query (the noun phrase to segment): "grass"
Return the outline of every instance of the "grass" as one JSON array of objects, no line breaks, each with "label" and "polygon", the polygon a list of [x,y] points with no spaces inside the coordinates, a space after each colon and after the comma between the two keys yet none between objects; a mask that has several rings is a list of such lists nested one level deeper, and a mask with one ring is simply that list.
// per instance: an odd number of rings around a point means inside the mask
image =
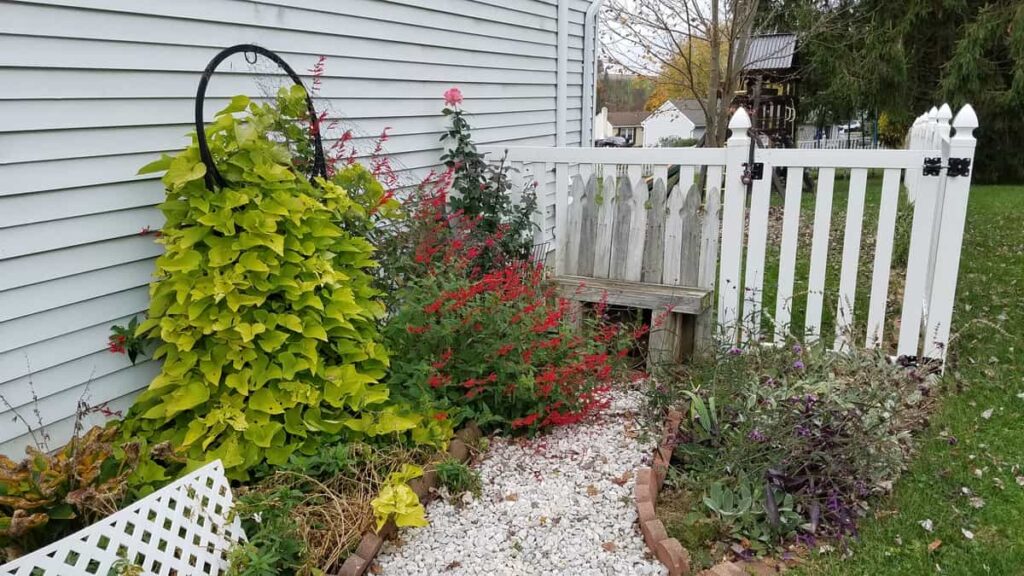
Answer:
[{"label": "grass", "polygon": [[[817,575],[941,574],[1024,574],[1024,460],[1024,313],[1021,309],[1024,292],[1024,186],[974,186],[971,196],[962,255],[954,323],[955,338],[950,350],[953,361],[944,380],[944,398],[918,442],[918,452],[890,496],[876,503],[871,517],[862,521],[860,537],[830,554],[816,555],[800,572]],[[877,192],[869,195],[868,206],[877,205]],[[933,530],[929,533],[920,523],[930,519]]]},{"label": "grass", "polygon": [[[827,261],[820,332],[824,341],[830,343],[835,333],[835,318],[841,268],[849,185],[849,171],[838,171],[834,186]],[[878,223],[882,181],[880,177],[871,177],[867,183],[857,276],[857,297],[854,308],[854,340],[862,346],[866,333],[867,315],[873,265],[875,239]],[[803,335],[805,327],[812,236],[815,214],[815,193],[804,192],[801,204],[793,297],[788,304],[791,311],[790,333],[799,337]],[[905,198],[901,197],[898,213],[892,258],[892,272],[887,299],[887,309],[883,340],[888,352],[894,354],[898,328],[894,320],[898,319],[901,306],[903,275],[906,265],[912,219],[912,206],[905,205]],[[762,303],[764,314],[761,324],[762,334],[770,339],[774,331],[782,226],[782,195],[773,194],[770,211],[768,248],[766,252],[765,277],[762,290]]]}]

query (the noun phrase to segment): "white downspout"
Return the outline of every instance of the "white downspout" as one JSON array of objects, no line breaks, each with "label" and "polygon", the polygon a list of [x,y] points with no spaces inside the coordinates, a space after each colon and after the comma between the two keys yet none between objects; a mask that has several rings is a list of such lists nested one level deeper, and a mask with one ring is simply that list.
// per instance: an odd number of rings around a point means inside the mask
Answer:
[{"label": "white downspout", "polygon": [[597,62],[595,53],[596,49],[597,17],[598,12],[605,0],[593,0],[585,15],[584,27],[583,98],[581,146],[593,147],[594,133],[593,119],[596,112],[596,85],[595,81]]},{"label": "white downspout", "polygon": [[567,138],[567,110],[568,70],[569,20],[569,0],[559,0],[557,15],[557,51],[556,74],[556,147],[565,147]]}]

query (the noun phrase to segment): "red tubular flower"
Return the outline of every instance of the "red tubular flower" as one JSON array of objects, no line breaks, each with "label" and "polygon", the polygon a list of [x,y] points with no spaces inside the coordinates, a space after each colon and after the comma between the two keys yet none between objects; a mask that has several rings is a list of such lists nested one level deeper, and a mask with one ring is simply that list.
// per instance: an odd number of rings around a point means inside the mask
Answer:
[{"label": "red tubular flower", "polygon": [[429,326],[419,326],[409,325],[406,329],[409,334],[416,335],[425,333],[429,330]]},{"label": "red tubular flower", "polygon": [[632,335],[633,339],[639,339],[648,334],[650,330],[650,326],[645,323],[634,329],[634,330]]},{"label": "red tubular flower", "polygon": [[503,357],[515,349],[515,344],[505,344],[498,349],[497,354],[499,357]]},{"label": "red tubular flower", "polygon": [[533,425],[541,415],[534,413],[521,418],[514,419],[511,424],[513,428],[517,428],[526,427]]},{"label": "red tubular flower", "polygon": [[430,376],[427,383],[430,387],[435,389],[446,385],[450,383],[451,379],[450,375],[434,374]]},{"label": "red tubular flower", "polygon": [[438,421],[444,421],[448,419],[448,414],[444,412],[438,412],[433,415],[434,419]]}]

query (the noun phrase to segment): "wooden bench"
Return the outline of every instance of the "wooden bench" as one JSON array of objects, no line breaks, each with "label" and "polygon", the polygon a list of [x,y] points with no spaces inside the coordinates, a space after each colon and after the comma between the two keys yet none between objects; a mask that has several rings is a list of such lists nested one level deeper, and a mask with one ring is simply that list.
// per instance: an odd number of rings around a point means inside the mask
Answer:
[{"label": "wooden bench", "polygon": [[648,343],[649,368],[661,363],[682,361],[711,338],[711,307],[718,237],[717,223],[721,169],[709,170],[707,202],[702,210],[702,195],[697,186],[693,167],[680,167],[680,184],[666,191],[667,176],[663,169],[651,178],[642,178],[638,166],[631,166],[627,174],[615,175],[616,166],[604,166],[604,175],[592,175],[590,166],[580,165],[580,174],[573,177],[565,213],[565,238],[556,240],[556,281],[562,296],[580,303],[594,303],[605,300],[608,304],[651,311],[652,320],[668,313],[651,331]]}]

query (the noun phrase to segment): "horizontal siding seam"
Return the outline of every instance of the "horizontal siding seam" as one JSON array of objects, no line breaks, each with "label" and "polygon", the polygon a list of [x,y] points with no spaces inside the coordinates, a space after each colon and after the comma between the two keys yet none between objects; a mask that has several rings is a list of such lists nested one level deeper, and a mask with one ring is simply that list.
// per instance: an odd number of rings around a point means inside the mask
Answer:
[{"label": "horizontal siding seam", "polygon": [[[72,10],[82,10],[112,14],[120,14],[158,18],[171,20],[192,21],[216,24],[233,25],[272,30],[284,30],[315,35],[348,38],[362,38],[355,34],[345,34],[320,30],[313,31],[306,29],[281,27],[258,23],[246,23],[242,24],[197,16],[176,15],[172,16],[160,14],[142,13],[125,9],[98,7],[85,7],[69,6],[29,0],[12,0],[18,3],[35,5]],[[556,47],[556,33],[544,31],[552,36],[552,42],[539,42],[512,37],[497,36],[450,28],[425,25],[421,23],[416,24],[397,22],[383,18],[376,18],[365,16],[357,16],[352,18],[368,20],[403,26],[463,34],[480,38],[505,40],[538,46],[551,47]],[[441,44],[428,44],[409,42],[405,42],[400,38],[381,38],[386,41],[416,45],[445,47]],[[301,12],[312,12],[322,14],[340,14],[320,10],[279,6]]]}]

